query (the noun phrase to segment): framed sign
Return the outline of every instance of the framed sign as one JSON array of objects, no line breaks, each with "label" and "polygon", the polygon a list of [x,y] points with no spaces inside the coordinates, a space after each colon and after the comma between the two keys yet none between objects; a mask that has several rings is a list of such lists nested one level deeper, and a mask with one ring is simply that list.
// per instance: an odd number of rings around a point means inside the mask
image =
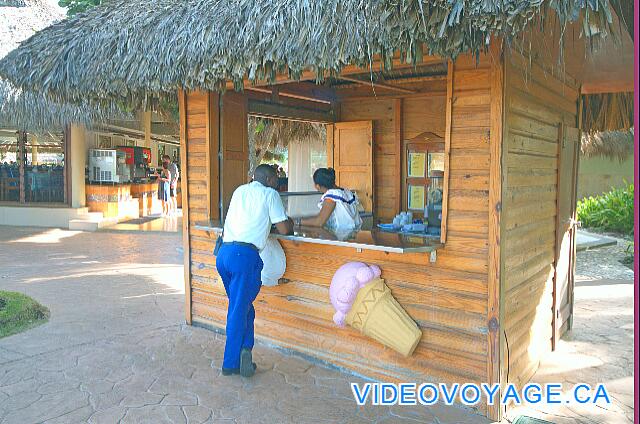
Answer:
[{"label": "framed sign", "polygon": [[408,177],[413,178],[424,178],[426,170],[426,154],[423,152],[411,152],[408,156]]},{"label": "framed sign", "polygon": [[425,204],[425,187],[421,185],[408,185],[408,210],[424,210]]}]

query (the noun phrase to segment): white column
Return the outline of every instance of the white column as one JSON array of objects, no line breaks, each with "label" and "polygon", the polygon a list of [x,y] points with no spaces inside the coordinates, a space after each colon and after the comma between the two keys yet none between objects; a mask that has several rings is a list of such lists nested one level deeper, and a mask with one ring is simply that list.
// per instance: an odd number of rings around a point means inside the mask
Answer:
[{"label": "white column", "polygon": [[84,127],[76,125],[70,125],[70,144],[71,182],[71,207],[83,207],[86,205],[85,184],[85,168],[87,161],[87,153],[86,142],[87,132]]},{"label": "white column", "polygon": [[37,136],[33,135],[32,137],[31,144],[32,144],[31,151],[32,157],[31,162],[34,166],[39,164],[38,161],[38,146],[37,148],[38,143]]}]

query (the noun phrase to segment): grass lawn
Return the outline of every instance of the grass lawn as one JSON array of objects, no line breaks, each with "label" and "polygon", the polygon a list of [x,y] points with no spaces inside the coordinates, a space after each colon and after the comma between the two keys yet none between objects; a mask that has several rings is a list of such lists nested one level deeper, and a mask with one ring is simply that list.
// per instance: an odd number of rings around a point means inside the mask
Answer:
[{"label": "grass lawn", "polygon": [[15,292],[0,291],[0,338],[15,334],[45,323],[48,319],[50,314],[48,309],[31,298],[21,293]]}]

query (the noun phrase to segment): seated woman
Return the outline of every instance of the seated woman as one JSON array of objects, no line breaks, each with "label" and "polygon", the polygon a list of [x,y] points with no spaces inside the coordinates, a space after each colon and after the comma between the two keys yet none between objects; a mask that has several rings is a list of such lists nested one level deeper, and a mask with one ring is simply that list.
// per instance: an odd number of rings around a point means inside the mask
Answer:
[{"label": "seated woman", "polygon": [[319,214],[314,217],[295,220],[298,225],[303,225],[321,227],[326,225],[327,228],[334,230],[345,230],[354,229],[360,226],[362,222],[358,209],[359,203],[357,198],[350,190],[342,188],[336,186],[335,179],[336,179],[335,170],[331,168],[320,168],[314,172],[313,179],[316,189],[323,193],[320,201],[318,205],[320,209]]}]

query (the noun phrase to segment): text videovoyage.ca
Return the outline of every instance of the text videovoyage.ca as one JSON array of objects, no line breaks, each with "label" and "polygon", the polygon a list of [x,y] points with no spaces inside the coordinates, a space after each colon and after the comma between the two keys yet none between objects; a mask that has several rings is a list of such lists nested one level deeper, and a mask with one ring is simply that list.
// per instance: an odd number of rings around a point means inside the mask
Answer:
[{"label": "text videovoyage.ca", "polygon": [[542,385],[533,383],[527,384],[520,388],[511,383],[504,386],[501,391],[499,384],[479,384],[409,383],[365,383],[361,384],[350,383],[354,399],[359,406],[370,405],[423,405],[428,406],[440,403],[451,405],[456,403],[471,406],[477,406],[483,403],[487,405],[499,404],[503,405],[540,404],[595,404],[602,405],[612,403],[605,386],[601,384],[594,386],[587,384],[580,384],[570,387],[565,387],[559,383],[551,383]]}]

